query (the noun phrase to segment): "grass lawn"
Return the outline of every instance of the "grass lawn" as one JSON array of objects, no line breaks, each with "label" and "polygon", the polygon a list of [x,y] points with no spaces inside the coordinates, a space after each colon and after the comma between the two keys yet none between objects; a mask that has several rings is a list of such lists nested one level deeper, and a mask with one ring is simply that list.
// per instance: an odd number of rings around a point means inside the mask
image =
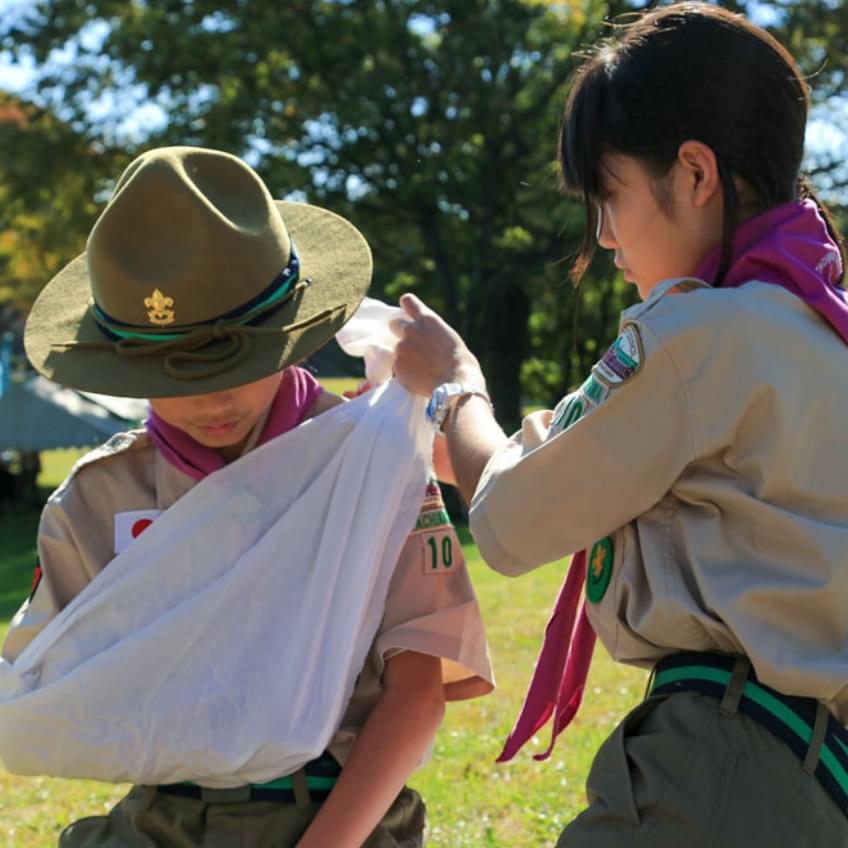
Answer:
[{"label": "grass lawn", "polygon": [[[496,692],[486,698],[450,705],[435,745],[433,759],[409,781],[423,794],[428,806],[431,831],[430,848],[533,848],[552,845],[565,823],[582,807],[584,782],[594,751],[626,711],[640,700],[646,679],[642,672],[612,664],[602,647],[598,647],[581,715],[562,737],[550,760],[537,764],[530,754],[546,747],[549,737],[547,727],[511,764],[495,765],[494,760],[514,720],[533,667],[547,615],[561,581],[564,565],[553,564],[514,581],[489,571],[464,533],[466,555],[485,619],[498,685]],[[62,826],[76,818],[105,811],[127,788],[89,782],[12,776],[0,770],[0,845],[27,848],[54,846]],[[37,517],[31,514],[0,519],[0,637],[5,632],[8,619],[29,589],[35,556],[34,541]],[[62,477],[70,457],[43,456],[42,484],[49,487]]]}]

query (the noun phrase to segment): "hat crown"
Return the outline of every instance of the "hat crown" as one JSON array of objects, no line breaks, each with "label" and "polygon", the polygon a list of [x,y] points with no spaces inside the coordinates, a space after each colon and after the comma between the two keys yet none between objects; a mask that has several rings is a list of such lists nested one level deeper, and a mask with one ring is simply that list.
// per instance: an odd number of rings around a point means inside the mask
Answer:
[{"label": "hat crown", "polygon": [[267,289],[291,258],[291,242],[278,208],[261,179],[248,165],[230,154],[201,148],[173,147],[149,151],[131,162],[118,181],[113,194],[89,236],[87,247],[88,266],[93,296],[100,309],[117,322],[143,327],[180,326],[211,321],[242,306]]}]

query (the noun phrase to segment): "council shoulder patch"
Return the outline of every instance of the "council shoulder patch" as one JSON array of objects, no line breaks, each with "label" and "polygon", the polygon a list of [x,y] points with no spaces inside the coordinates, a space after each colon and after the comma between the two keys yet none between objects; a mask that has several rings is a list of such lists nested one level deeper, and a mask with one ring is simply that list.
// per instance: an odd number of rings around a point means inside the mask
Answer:
[{"label": "council shoulder patch", "polygon": [[420,548],[420,556],[424,574],[429,575],[447,574],[458,569],[464,562],[461,549],[438,483],[434,477],[428,480],[424,501],[412,534],[417,537]]},{"label": "council shoulder patch", "polygon": [[594,544],[588,557],[587,568],[586,594],[590,602],[596,604],[602,600],[608,588],[612,573],[614,556],[614,547],[610,537],[605,537]]},{"label": "council shoulder patch", "polygon": [[427,483],[424,501],[412,533],[423,533],[452,527],[452,522],[446,508],[439,485],[435,478],[430,478]]},{"label": "council shoulder patch", "polygon": [[637,325],[630,323],[623,327],[617,339],[593,369],[593,374],[601,383],[610,388],[615,388],[631,378],[640,370],[644,357],[642,342]]}]

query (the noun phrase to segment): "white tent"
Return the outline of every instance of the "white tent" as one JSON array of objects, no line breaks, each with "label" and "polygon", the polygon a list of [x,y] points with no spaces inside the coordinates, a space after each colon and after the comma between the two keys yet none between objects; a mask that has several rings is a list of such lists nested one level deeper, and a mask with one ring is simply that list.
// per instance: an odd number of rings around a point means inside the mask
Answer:
[{"label": "white tent", "polygon": [[142,400],[115,398],[79,392],[53,383],[40,376],[33,376],[23,380],[11,380],[0,400],[0,450],[14,450],[28,452],[61,448],[80,447],[102,443],[112,435],[135,426],[146,416],[147,404]]}]

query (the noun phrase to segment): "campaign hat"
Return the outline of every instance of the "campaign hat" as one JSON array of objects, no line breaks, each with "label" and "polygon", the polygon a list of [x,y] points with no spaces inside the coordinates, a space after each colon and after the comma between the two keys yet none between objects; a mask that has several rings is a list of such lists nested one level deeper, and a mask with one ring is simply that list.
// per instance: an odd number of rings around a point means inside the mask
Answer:
[{"label": "campaign hat", "polygon": [[303,360],[331,340],[357,308],[368,288],[372,273],[371,251],[363,235],[345,218],[312,204],[274,199],[260,176],[243,160],[226,152],[196,147],[165,147],[144,152],[127,167],[88,237],[85,252],[70,262],[42,290],[30,311],[25,332],[25,350],[36,371],[60,384],[87,391],[130,397],[175,397],[209,393],[249,383]]}]

